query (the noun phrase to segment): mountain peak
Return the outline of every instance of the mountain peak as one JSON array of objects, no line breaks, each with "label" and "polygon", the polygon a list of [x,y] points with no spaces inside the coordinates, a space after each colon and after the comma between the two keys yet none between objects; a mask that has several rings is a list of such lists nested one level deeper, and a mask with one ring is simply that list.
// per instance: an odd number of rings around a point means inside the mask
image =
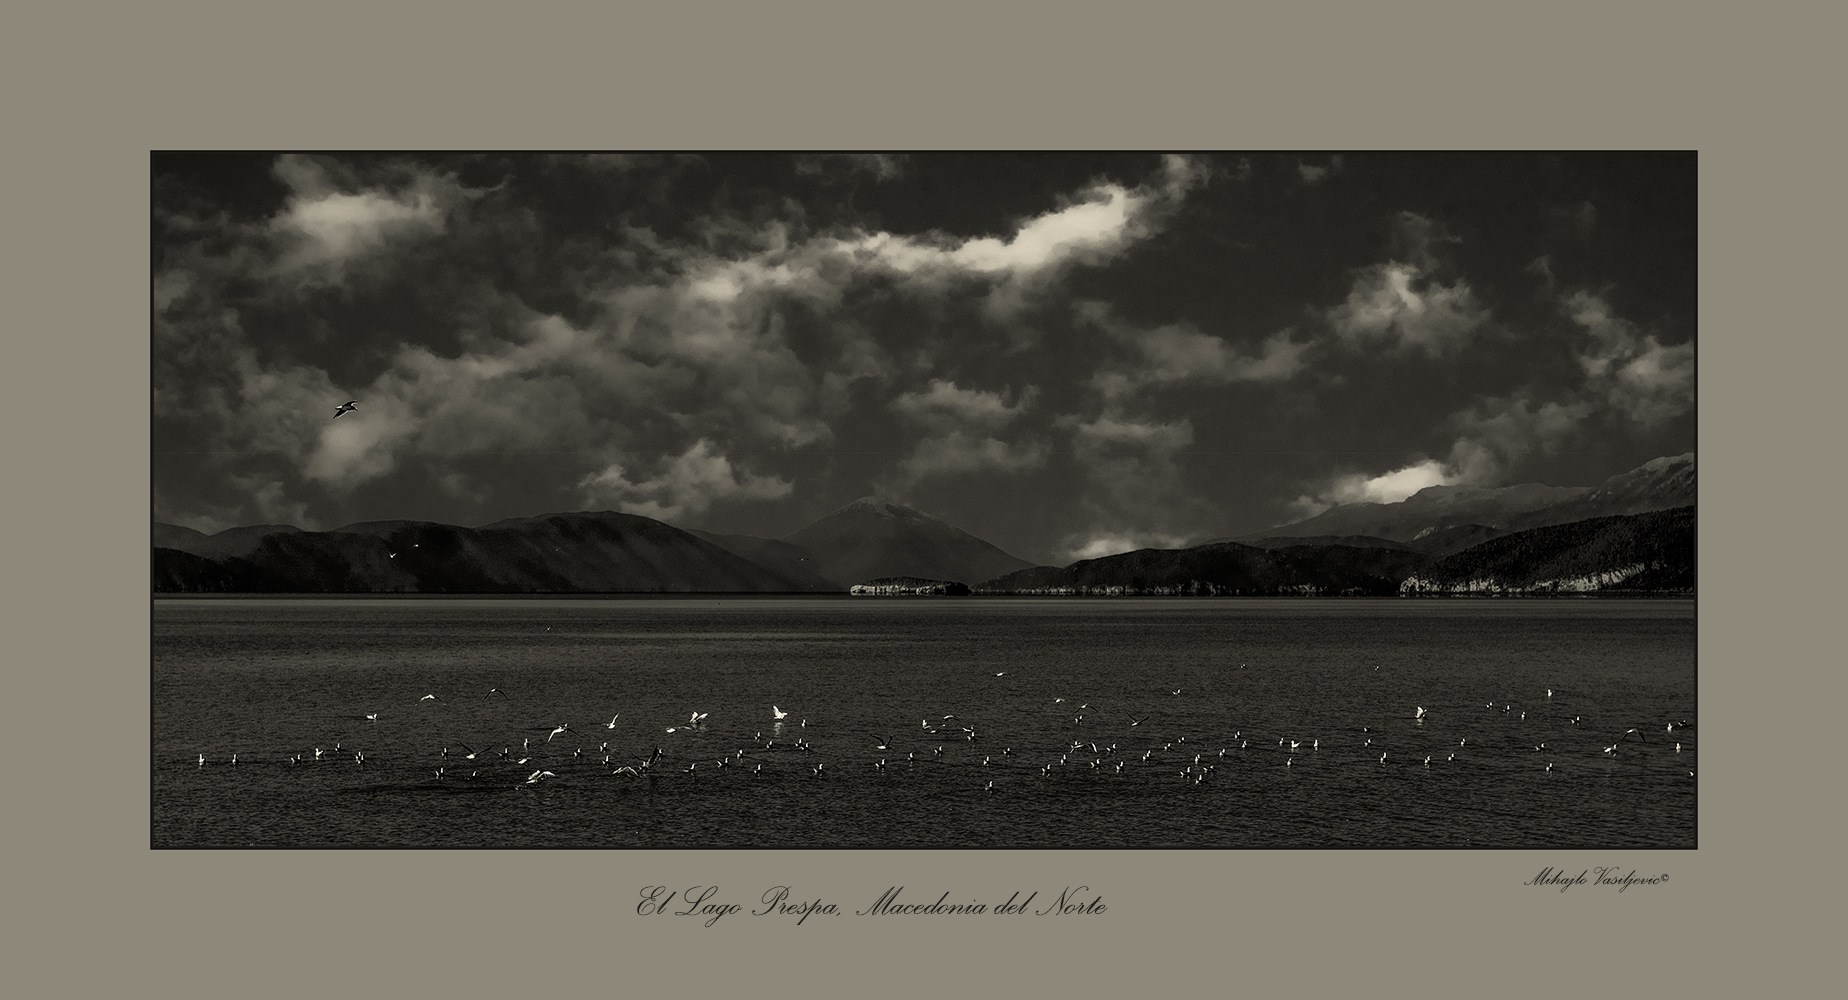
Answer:
[{"label": "mountain peak", "polygon": [[856,500],[820,518],[782,539],[808,549],[815,557],[818,570],[828,578],[847,586],[880,577],[908,576],[965,583],[977,582],[1032,565],[924,511],[869,495]]},{"label": "mountain peak", "polygon": [[938,519],[915,508],[896,503],[874,496],[865,496],[855,500],[826,516],[830,517],[855,513],[869,513],[888,518],[925,519],[934,520]]}]

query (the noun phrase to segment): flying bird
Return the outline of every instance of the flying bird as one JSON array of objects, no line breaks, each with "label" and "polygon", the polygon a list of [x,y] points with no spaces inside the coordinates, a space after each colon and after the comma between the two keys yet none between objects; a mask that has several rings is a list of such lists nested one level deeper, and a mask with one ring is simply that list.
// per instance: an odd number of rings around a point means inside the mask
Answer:
[{"label": "flying bird", "polygon": [[789,713],[782,710],[778,706],[772,705],[774,719],[780,720],[786,718]]},{"label": "flying bird", "polygon": [[334,415],[335,419],[347,412],[356,410],[357,400],[351,400],[338,407]]}]

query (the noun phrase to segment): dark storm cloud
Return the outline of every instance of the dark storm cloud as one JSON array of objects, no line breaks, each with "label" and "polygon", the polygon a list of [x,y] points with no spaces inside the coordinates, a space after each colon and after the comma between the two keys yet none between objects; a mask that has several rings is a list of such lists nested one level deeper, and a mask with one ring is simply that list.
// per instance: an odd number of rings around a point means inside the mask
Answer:
[{"label": "dark storm cloud", "polygon": [[[206,529],[263,521],[318,527],[391,516],[473,523],[552,510],[608,507],[716,530],[778,535],[869,491],[924,507],[1033,560],[1053,561],[1250,530],[1352,499],[1398,499],[1427,484],[1536,478],[1583,483],[1692,446],[1692,256],[1667,253],[1652,272],[1621,251],[1633,242],[1659,248],[1692,224],[1692,199],[1660,212],[1661,189],[1627,161],[1531,158],[756,156],[382,156],[156,160],[154,288],[155,516]],[[1691,162],[1656,159],[1652,166],[1691,174]]]}]

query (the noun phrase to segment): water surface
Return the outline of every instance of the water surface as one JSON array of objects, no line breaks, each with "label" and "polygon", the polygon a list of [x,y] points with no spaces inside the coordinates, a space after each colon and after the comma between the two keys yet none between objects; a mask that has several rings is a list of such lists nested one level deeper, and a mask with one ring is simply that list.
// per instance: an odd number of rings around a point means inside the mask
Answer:
[{"label": "water surface", "polygon": [[1695,847],[1696,729],[1696,688],[1694,603],[1653,600],[880,599],[828,597],[691,599],[165,599],[154,602],[152,838],[154,846],[653,847],[1361,847]]}]

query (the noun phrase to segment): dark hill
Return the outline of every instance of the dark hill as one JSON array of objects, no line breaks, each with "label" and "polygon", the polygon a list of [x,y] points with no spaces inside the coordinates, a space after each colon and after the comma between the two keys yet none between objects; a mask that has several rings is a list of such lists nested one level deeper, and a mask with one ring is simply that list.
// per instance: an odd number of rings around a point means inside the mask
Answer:
[{"label": "dark hill", "polygon": [[1407,580],[1402,590],[1407,594],[1553,593],[1692,590],[1695,578],[1695,508],[1691,506],[1649,513],[1598,518],[1531,529],[1491,540],[1434,562]]},{"label": "dark hill", "polygon": [[1466,524],[1443,528],[1427,529],[1406,543],[1409,548],[1434,557],[1440,557],[1472,547],[1488,540],[1508,534],[1507,530],[1476,524]]},{"label": "dark hill", "polygon": [[1274,549],[1304,545],[1317,546],[1335,545],[1359,548],[1377,548],[1413,551],[1413,546],[1388,539],[1362,535],[1341,536],[1307,536],[1297,537],[1285,536],[1243,539],[1219,538],[1202,544],[1218,544],[1235,541],[1249,546],[1266,549]]},{"label": "dark hill", "polygon": [[811,580],[793,580],[657,520],[605,511],[511,519],[476,528],[410,521],[365,522],[329,532],[271,531],[248,553],[215,560],[223,576],[195,563],[156,559],[155,589],[228,589],[262,592],[441,593],[793,592],[815,589]]},{"label": "dark hill", "polygon": [[266,536],[278,533],[301,533],[302,529],[289,525],[264,524],[229,528],[210,536],[189,528],[156,522],[153,526],[153,546],[173,549],[212,559],[244,555],[254,550]]},{"label": "dark hill", "polygon": [[817,572],[813,554],[801,546],[778,540],[738,534],[719,534],[693,529],[682,529],[693,535],[773,571],[786,578],[804,584],[803,589],[818,592],[845,589]]},{"label": "dark hill", "polygon": [[979,593],[1013,593],[1131,595],[1397,595],[1401,581],[1428,561],[1424,556],[1400,549],[1335,545],[1300,545],[1268,550],[1237,543],[1219,543],[1178,550],[1148,549],[1079,562],[1064,568],[1036,567],[991,580],[974,589]]}]

